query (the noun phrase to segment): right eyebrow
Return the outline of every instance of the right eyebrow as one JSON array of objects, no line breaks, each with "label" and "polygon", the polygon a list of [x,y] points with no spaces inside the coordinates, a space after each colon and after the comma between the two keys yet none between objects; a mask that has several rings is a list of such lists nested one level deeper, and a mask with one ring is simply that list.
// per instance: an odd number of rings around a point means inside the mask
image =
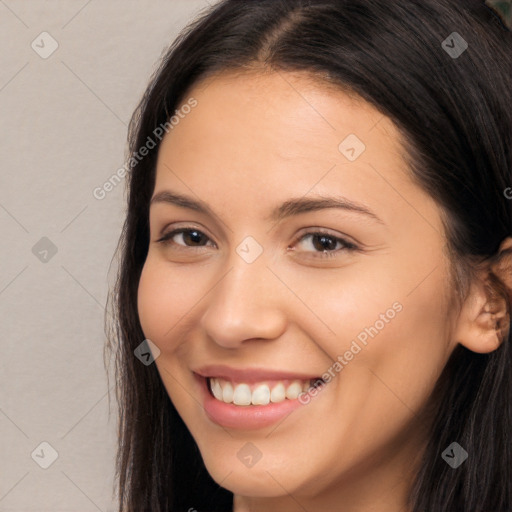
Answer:
[{"label": "right eyebrow", "polygon": [[191,209],[211,216],[215,216],[213,212],[205,202],[190,198],[190,197],[169,191],[161,191],[151,198],[150,205],[157,203],[165,203],[174,205],[185,208]]}]

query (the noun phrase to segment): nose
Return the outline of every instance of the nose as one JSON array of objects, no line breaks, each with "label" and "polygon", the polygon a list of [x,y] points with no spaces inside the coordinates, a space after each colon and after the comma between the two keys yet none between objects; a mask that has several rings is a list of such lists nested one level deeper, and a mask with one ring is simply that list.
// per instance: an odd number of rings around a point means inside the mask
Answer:
[{"label": "nose", "polygon": [[230,268],[206,297],[206,309],[200,320],[201,327],[214,342],[225,348],[238,348],[244,341],[257,339],[262,340],[269,340],[278,338],[286,329],[287,320],[283,301],[286,299],[279,287],[283,285],[266,266],[265,261],[262,257],[251,263],[247,263],[234,253]]}]

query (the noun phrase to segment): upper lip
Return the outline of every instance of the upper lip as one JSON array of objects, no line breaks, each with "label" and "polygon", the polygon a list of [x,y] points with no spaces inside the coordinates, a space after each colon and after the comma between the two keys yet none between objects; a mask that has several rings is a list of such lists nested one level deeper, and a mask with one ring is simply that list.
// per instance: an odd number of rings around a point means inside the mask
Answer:
[{"label": "upper lip", "polygon": [[224,365],[206,365],[193,370],[196,374],[206,378],[211,377],[218,377],[237,382],[243,382],[252,383],[267,380],[310,380],[320,377],[317,375],[293,372],[282,370],[277,370],[262,368],[235,368]]}]

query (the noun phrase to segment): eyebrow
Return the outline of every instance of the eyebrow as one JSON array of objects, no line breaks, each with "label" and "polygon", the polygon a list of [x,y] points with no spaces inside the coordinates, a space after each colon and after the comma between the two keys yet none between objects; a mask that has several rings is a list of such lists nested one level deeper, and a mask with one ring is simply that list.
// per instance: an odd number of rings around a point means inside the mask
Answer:
[{"label": "eyebrow", "polygon": [[[289,199],[274,209],[266,220],[277,222],[289,217],[305,213],[327,209],[335,208],[362,214],[372,218],[381,224],[385,224],[377,215],[365,206],[340,196],[319,196],[317,197],[302,197]],[[209,206],[201,200],[197,200],[184,195],[169,191],[161,191],[152,197],[150,204],[161,203],[170,204],[189,209],[214,217],[216,216]]]}]

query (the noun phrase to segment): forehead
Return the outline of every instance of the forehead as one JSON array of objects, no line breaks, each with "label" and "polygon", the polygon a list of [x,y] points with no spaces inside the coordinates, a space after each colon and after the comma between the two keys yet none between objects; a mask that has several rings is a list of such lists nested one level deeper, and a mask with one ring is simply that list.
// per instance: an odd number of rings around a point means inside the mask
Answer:
[{"label": "forehead", "polygon": [[[305,137],[312,143],[323,141],[323,146],[337,149],[340,139],[350,131],[354,132],[361,138],[368,138],[369,133],[378,123],[382,131],[376,132],[398,140],[399,134],[390,120],[384,116],[373,106],[354,93],[342,89],[334,84],[316,79],[305,73],[289,73],[277,71],[262,73],[227,73],[214,76],[195,86],[188,95],[197,98],[198,105],[188,124],[194,123],[194,130],[200,130],[197,136],[208,136],[225,133],[237,138],[250,134],[252,139],[267,142],[285,149],[285,143],[302,142]],[[309,145],[302,149],[307,150]]]},{"label": "forehead", "polygon": [[[382,159],[383,154],[400,159],[401,146],[399,133],[391,121],[370,104],[354,94],[349,94],[331,84],[315,80],[306,74],[277,72],[261,74],[232,72],[211,77],[192,88],[183,100],[182,105],[193,97],[198,105],[188,113],[180,115],[179,123],[166,135],[160,147],[160,156],[169,164],[169,159],[177,165],[186,158],[189,163],[207,158],[212,166],[223,160],[223,172],[231,168],[239,174],[245,170],[255,176],[263,174],[263,167],[268,167],[271,160],[281,168],[298,170],[292,164],[298,164],[304,172],[308,167],[329,169],[333,164],[358,166],[357,162],[347,158],[340,149],[340,143],[347,139],[357,143],[356,152],[361,153],[362,161]],[[218,177],[220,169],[216,169]]]}]

